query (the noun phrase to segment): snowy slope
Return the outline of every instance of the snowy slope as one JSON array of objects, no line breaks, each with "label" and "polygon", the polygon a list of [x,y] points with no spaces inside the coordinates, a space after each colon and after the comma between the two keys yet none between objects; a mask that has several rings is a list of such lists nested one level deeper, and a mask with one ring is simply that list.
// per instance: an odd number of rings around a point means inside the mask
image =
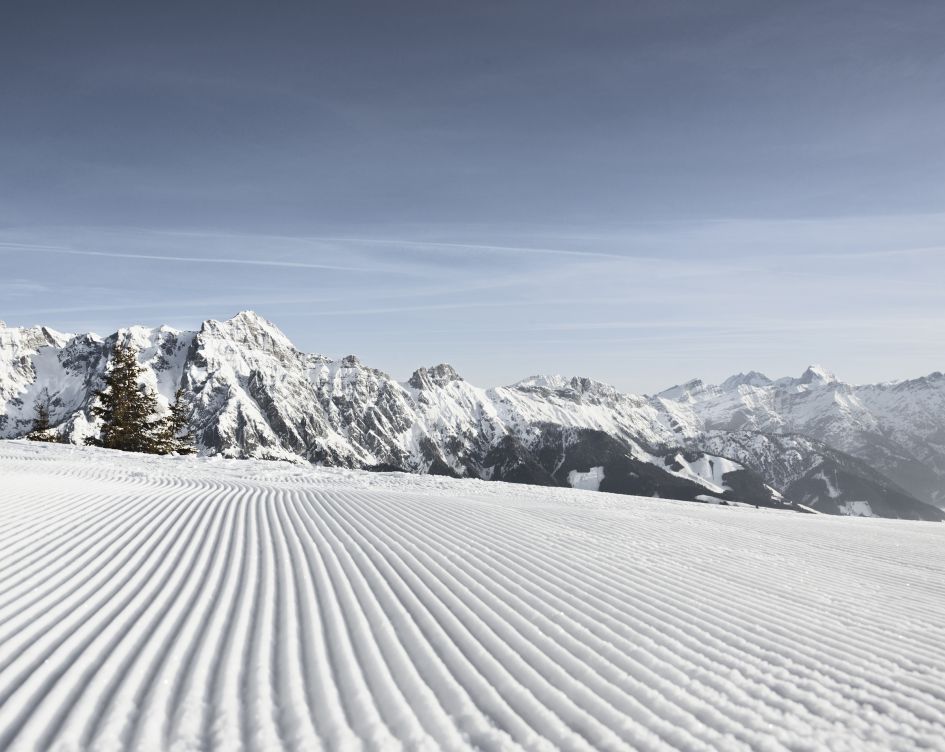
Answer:
[{"label": "snowy slope", "polygon": [[940,749],[945,733],[945,527],[908,522],[796,515],[548,488],[223,459],[145,457],[87,448],[0,441],[0,750],[536,749],[843,750]]}]

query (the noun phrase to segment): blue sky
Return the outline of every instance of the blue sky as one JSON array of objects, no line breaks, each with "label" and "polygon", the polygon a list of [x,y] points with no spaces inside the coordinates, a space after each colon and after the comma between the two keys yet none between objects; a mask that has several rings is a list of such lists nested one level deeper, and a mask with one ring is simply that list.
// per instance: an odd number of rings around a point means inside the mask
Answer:
[{"label": "blue sky", "polygon": [[945,331],[945,57],[940,37],[945,8],[938,2],[850,2],[326,3],[244,4],[10,3],[0,33],[0,83],[0,317],[13,325],[44,323],[63,330],[108,332],[132,322],[192,327],[251,307],[277,323],[301,349],[359,357],[402,378],[419,365],[448,360],[476,384],[507,383],[535,372],[578,373],[646,393],[697,375],[712,380],[749,368],[784,376],[818,361],[852,382],[899,378],[941,370]]}]

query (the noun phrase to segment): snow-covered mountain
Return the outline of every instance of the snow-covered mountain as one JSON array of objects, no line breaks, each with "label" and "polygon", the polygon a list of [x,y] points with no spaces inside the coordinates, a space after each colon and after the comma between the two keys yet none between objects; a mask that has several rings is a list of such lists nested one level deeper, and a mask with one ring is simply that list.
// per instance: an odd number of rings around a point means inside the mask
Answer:
[{"label": "snow-covered mountain", "polygon": [[[0,328],[0,438],[22,437],[31,427],[36,399],[49,400],[51,419],[62,435],[77,444],[97,429],[89,411],[116,340],[132,342],[138,350],[146,381],[165,406],[181,385],[192,408],[191,421],[202,453],[244,458],[303,460],[324,464],[586,488],[650,496],[795,508],[794,501],[819,510],[934,519],[943,516],[899,489],[892,496],[881,489],[897,485],[865,473],[862,463],[838,461],[847,469],[840,479],[819,485],[807,475],[831,472],[840,454],[818,443],[759,446],[739,438],[742,432],[720,431],[701,411],[708,402],[691,383],[654,398],[623,394],[610,386],[584,378],[532,377],[511,386],[485,389],[469,384],[448,364],[419,369],[403,384],[350,356],[337,359],[299,352],[278,328],[253,312],[244,312],[226,321],[207,320],[197,332],[131,327],[104,338],[89,334],[67,335],[44,328]],[[719,387],[702,387],[707,395],[739,394],[741,389],[764,390],[775,384],[756,373]],[[804,472],[786,475],[768,457],[802,453]]]},{"label": "snow-covered mountain", "polygon": [[864,461],[916,498],[945,507],[945,375],[938,372],[912,380],[871,385],[853,385],[841,382],[820,366],[811,366],[798,378],[770,379],[759,373],[739,374],[714,387],[697,380],[664,391],[653,400],[666,412],[678,433],[689,437],[709,431],[750,431],[771,434],[801,434]]},{"label": "snow-covered mountain", "polygon": [[763,477],[787,497],[803,505],[811,505],[824,512],[857,516],[865,514],[887,517],[902,516],[906,509],[921,517],[925,512],[925,505],[865,462],[805,436],[794,434],[769,434],[747,431],[709,431],[698,438],[696,444],[705,451],[733,459]]}]

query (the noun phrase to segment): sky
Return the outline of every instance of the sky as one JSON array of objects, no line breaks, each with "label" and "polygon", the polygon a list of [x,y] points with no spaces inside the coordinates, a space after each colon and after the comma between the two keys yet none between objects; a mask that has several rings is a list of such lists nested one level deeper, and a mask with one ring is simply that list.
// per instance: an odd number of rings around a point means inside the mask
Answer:
[{"label": "sky", "polygon": [[471,382],[490,387],[542,372],[590,376],[631,392],[650,393],[695,377],[715,382],[741,370],[798,376],[809,363],[821,363],[844,380],[861,383],[917,376],[945,368],[945,5],[938,0],[799,0],[789,3],[725,0],[469,2],[57,2],[5,0],[0,39],[0,318],[13,326],[44,324],[63,331],[110,333],[131,323],[189,328],[251,308],[277,324],[300,349],[339,357],[351,353],[401,379],[419,366],[448,361]]}]

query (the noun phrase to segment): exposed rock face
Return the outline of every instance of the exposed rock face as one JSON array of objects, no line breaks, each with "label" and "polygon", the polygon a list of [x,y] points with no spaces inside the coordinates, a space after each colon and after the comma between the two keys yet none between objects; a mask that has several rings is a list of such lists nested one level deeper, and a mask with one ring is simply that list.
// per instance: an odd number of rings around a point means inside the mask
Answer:
[{"label": "exposed rock face", "polygon": [[420,368],[415,371],[407,383],[415,389],[421,389],[439,386],[441,387],[453,381],[461,381],[462,379],[452,366],[445,364],[441,364],[428,368]]},{"label": "exposed rock face", "polygon": [[[192,407],[191,421],[201,453],[285,460],[564,486],[593,472],[601,490],[695,500],[791,507],[795,501],[824,512],[844,512],[846,501],[868,500],[875,514],[918,518],[942,516],[869,467],[816,441],[770,435],[791,429],[794,412],[784,406],[816,398],[819,410],[824,389],[849,397],[852,389],[811,368],[801,379],[773,382],[757,372],[731,378],[718,388],[694,381],[653,398],[622,394],[612,387],[586,378],[532,377],[512,386],[484,389],[469,384],[448,364],[418,369],[405,384],[349,355],[338,360],[298,351],[278,328],[250,311],[226,321],[206,321],[197,332],[131,327],[104,339],[93,335],[66,335],[43,328],[0,329],[0,438],[22,437],[31,427],[36,399],[49,397],[52,421],[62,435],[78,443],[97,428],[89,410],[117,340],[136,345],[146,381],[165,407],[181,385]],[[927,435],[926,423],[919,422],[918,434]],[[829,420],[821,426],[825,434],[834,424]],[[895,391],[895,385],[872,388]]]}]

